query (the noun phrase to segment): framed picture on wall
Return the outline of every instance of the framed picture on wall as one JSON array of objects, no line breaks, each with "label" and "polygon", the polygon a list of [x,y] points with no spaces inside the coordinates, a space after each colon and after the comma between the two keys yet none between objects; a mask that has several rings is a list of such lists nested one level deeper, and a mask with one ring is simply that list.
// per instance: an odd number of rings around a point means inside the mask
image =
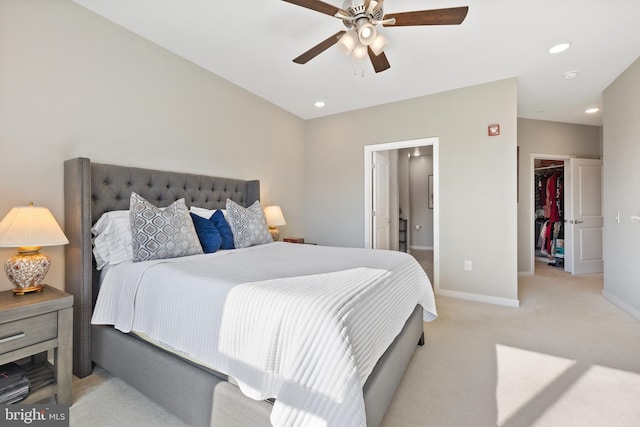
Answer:
[{"label": "framed picture on wall", "polygon": [[433,175],[429,175],[428,178],[428,207],[429,209],[433,209],[434,204],[433,193]]}]

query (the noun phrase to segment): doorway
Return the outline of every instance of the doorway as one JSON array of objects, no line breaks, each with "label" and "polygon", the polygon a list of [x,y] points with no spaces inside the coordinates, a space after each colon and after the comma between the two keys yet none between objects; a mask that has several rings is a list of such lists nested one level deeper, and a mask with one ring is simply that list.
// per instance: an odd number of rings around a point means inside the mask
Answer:
[{"label": "doorway", "polygon": [[[364,180],[365,185],[364,210],[364,222],[365,248],[374,249],[377,231],[374,199],[378,199],[375,189],[375,179],[374,166],[377,153],[393,150],[412,149],[424,147],[428,147],[432,150],[433,164],[431,183],[426,185],[431,189],[431,197],[425,193],[425,201],[430,200],[429,204],[433,218],[433,270],[431,278],[434,288],[438,290],[439,276],[439,196],[438,192],[439,184],[439,153],[438,148],[439,138],[428,138],[395,142],[364,146],[364,169],[365,173]],[[398,216],[399,221],[398,209],[391,214]]]},{"label": "doorway", "polygon": [[[550,264],[560,267],[567,272],[573,274],[602,273],[603,269],[602,236],[603,224],[602,201],[602,161],[598,159],[583,159],[570,156],[535,154],[531,153],[530,163],[532,182],[530,183],[532,190],[531,231],[535,248],[531,253],[531,271],[535,273],[535,263],[538,256],[542,255],[548,259]],[[555,205],[556,213],[551,210]]]},{"label": "doorway", "polygon": [[558,158],[534,158],[534,168],[533,203],[532,205],[535,213],[533,238],[535,258],[537,265],[543,263],[556,268],[560,271],[565,271],[565,227],[564,220],[566,211],[564,190],[565,178],[564,173],[566,160]]}]

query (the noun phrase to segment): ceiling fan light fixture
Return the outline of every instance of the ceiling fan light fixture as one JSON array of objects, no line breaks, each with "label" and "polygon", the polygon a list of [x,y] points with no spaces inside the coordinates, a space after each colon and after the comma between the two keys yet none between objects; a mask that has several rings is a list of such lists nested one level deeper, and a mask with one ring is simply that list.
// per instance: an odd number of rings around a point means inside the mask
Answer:
[{"label": "ceiling fan light fixture", "polygon": [[375,40],[377,36],[377,32],[374,26],[370,23],[367,23],[359,27],[358,32],[358,38],[362,44],[368,46],[372,44]]},{"label": "ceiling fan light fixture", "polygon": [[354,47],[358,44],[358,36],[354,30],[349,30],[338,40],[338,45],[345,55],[349,55],[353,51]]},{"label": "ceiling fan light fixture", "polygon": [[388,40],[382,35],[380,34],[379,33],[373,42],[370,46],[370,47],[376,56],[380,55],[388,44]]}]

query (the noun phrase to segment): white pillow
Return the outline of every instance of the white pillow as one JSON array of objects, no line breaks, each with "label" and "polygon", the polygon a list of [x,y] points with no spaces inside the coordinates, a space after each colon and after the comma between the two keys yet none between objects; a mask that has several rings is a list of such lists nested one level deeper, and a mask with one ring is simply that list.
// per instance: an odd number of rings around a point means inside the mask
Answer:
[{"label": "white pillow", "polygon": [[189,211],[194,214],[201,217],[206,219],[210,219],[213,214],[214,214],[216,210],[221,210],[225,218],[227,217],[227,213],[226,209],[213,209],[213,210],[192,206],[191,206]]},{"label": "white pillow", "polygon": [[94,225],[91,230],[94,237],[93,242],[94,246],[93,253],[96,260],[97,269],[100,270],[107,265],[112,265],[127,261],[133,260],[133,254],[132,237],[129,213],[129,210],[119,210],[104,213]]}]

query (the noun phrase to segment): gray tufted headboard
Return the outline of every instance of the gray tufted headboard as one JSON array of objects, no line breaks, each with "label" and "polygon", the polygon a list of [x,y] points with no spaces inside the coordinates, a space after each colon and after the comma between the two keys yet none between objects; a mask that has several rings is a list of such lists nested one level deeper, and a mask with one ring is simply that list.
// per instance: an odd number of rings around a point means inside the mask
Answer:
[{"label": "gray tufted headboard", "polygon": [[113,165],[93,163],[87,158],[76,158],[65,161],[64,167],[65,233],[70,243],[65,248],[65,291],[74,295],[74,338],[73,373],[80,378],[90,374],[92,370],[90,324],[93,306],[98,288],[98,273],[95,269],[92,252],[91,227],[104,212],[129,209],[129,199],[132,190],[161,208],[183,197],[188,207],[193,205],[209,209],[224,209],[228,198],[245,207],[259,199],[259,181],[248,181]]}]

